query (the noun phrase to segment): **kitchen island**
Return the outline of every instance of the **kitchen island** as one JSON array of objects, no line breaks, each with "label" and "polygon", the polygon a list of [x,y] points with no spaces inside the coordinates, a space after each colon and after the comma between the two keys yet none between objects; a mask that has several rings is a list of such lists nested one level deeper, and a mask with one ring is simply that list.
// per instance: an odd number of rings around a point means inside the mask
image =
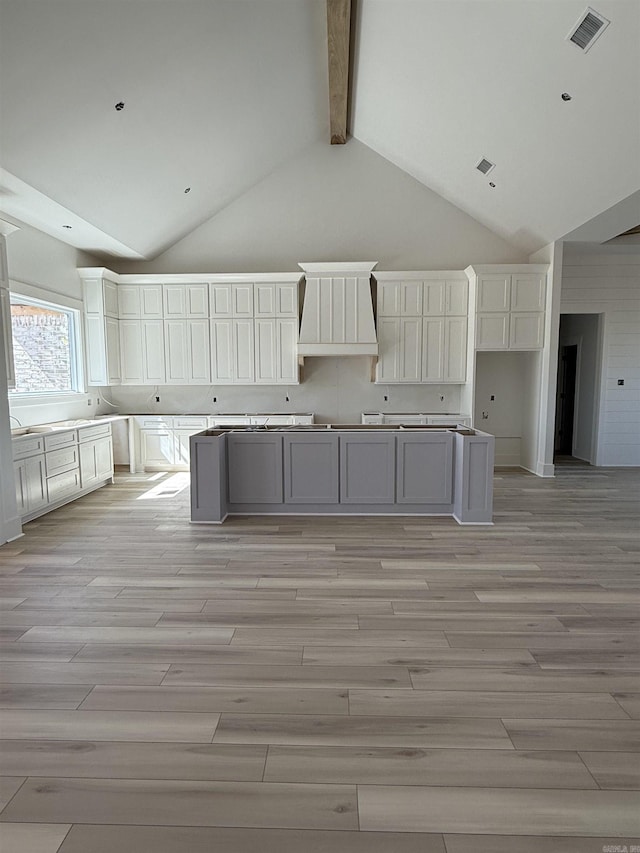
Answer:
[{"label": "kitchen island", "polygon": [[458,425],[444,426],[315,425],[234,429],[209,429],[190,437],[191,476],[191,522],[222,523],[228,515],[245,514],[346,515],[391,515],[452,516],[461,524],[492,524],[494,436]]}]

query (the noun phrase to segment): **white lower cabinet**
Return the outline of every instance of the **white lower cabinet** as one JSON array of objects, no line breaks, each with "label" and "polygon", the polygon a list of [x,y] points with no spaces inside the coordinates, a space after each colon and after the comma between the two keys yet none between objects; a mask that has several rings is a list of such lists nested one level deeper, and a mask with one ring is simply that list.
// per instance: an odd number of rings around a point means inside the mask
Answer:
[{"label": "white lower cabinet", "polygon": [[141,431],[140,438],[140,453],[141,463],[144,469],[165,469],[169,466],[173,466],[175,458],[173,430],[169,429],[159,430],[148,430],[146,429]]},{"label": "white lower cabinet", "polygon": [[41,434],[31,434],[15,439],[13,444],[16,493],[19,514],[24,521],[30,520],[113,479],[113,458],[111,426],[108,422],[73,430],[64,430]]},{"label": "white lower cabinet", "polygon": [[83,490],[96,483],[109,479],[113,477],[113,455],[112,440],[110,436],[79,443],[80,455],[80,469],[81,485]]},{"label": "white lower cabinet", "polygon": [[39,509],[47,504],[48,500],[47,494],[45,470],[45,458],[43,453],[33,457],[14,462],[16,486],[16,496],[19,516],[24,516]]}]

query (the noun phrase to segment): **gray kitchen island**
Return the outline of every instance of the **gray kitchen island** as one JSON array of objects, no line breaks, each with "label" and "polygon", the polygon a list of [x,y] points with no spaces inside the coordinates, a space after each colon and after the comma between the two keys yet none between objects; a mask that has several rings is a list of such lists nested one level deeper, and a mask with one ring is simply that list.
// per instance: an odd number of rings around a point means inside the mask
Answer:
[{"label": "gray kitchen island", "polygon": [[416,426],[318,425],[206,430],[190,438],[191,474],[191,522],[222,523],[228,515],[265,514],[330,515],[391,515],[452,516],[461,524],[492,524],[494,436],[461,426]]}]

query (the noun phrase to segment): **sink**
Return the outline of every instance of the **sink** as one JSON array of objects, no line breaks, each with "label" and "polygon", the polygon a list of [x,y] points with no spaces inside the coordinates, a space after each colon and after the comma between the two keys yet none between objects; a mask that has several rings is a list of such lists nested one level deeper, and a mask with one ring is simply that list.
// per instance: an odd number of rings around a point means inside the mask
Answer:
[{"label": "sink", "polygon": [[89,419],[77,419],[71,420],[62,421],[30,427],[27,429],[31,433],[43,433],[62,430],[75,428],[93,423],[93,421]]}]

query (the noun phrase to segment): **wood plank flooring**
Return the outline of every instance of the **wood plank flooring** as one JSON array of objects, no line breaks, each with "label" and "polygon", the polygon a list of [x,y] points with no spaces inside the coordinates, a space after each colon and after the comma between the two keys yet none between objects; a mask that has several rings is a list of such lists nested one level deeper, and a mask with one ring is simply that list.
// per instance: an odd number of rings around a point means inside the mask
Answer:
[{"label": "wood plank flooring", "polygon": [[549,481],[518,471],[500,471],[495,479],[495,526],[461,528],[451,518],[236,518],[219,527],[189,524],[188,490],[152,498],[153,475],[117,474],[116,483],[28,524],[23,538],[0,548],[0,851],[7,853],[323,853],[595,853],[640,844],[640,472],[566,465]]}]

